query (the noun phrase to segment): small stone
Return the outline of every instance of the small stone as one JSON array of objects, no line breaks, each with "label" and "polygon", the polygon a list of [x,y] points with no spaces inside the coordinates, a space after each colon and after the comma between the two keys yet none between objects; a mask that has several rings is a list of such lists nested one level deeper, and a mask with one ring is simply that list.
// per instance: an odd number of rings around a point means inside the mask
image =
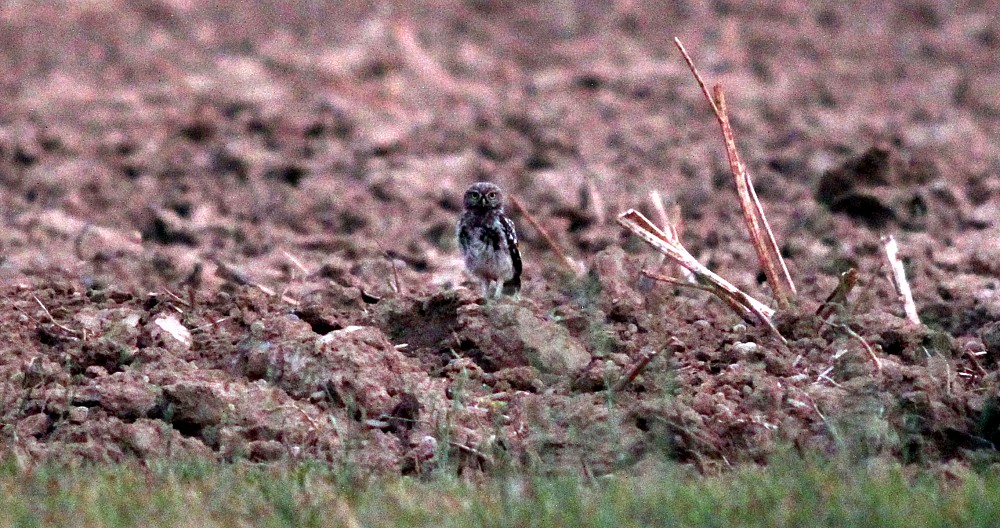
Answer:
[{"label": "small stone", "polygon": [[163,393],[172,410],[172,421],[177,422],[185,422],[200,426],[217,425],[229,412],[228,402],[223,398],[224,389],[221,382],[199,381],[183,381],[178,383],[163,387]]},{"label": "small stone", "polygon": [[417,460],[425,461],[434,457],[437,452],[438,441],[433,436],[425,435],[420,440],[416,447],[414,449],[414,455]]},{"label": "small stone", "polygon": [[[174,314],[158,316],[143,326],[137,340],[140,350],[156,347],[165,349],[171,353],[187,359],[185,353],[191,350],[192,344],[192,338],[190,333]],[[141,351],[138,355],[142,355]]]},{"label": "small stone", "polygon": [[275,440],[262,440],[258,441],[252,441],[247,444],[248,452],[248,458],[253,461],[260,462],[267,462],[281,459],[288,451],[281,443]]},{"label": "small stone", "polygon": [[733,344],[733,350],[742,355],[748,355],[753,353],[757,351],[759,347],[758,343],[750,342],[740,342]]},{"label": "small stone", "polygon": [[132,448],[137,452],[143,455],[153,454],[162,442],[162,430],[151,423],[144,421],[131,424],[127,427],[128,433],[127,440]]},{"label": "small stone", "polygon": [[85,376],[89,378],[97,378],[106,377],[108,374],[107,370],[103,367],[94,365],[87,367],[84,372]]},{"label": "small stone", "polygon": [[29,416],[18,421],[16,428],[17,434],[22,437],[38,437],[45,433],[51,424],[51,420],[48,415],[42,413],[38,413]]},{"label": "small stone", "polygon": [[76,424],[82,423],[86,420],[89,415],[89,408],[82,406],[77,406],[70,409],[68,417],[70,422]]}]

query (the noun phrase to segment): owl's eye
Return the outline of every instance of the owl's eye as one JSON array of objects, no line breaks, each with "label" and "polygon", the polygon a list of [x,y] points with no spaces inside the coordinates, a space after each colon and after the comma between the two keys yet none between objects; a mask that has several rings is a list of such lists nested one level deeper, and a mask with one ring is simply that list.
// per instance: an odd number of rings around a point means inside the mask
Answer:
[{"label": "owl's eye", "polygon": [[497,193],[495,192],[490,192],[487,194],[487,198],[492,201],[492,200],[496,200],[497,196]]}]

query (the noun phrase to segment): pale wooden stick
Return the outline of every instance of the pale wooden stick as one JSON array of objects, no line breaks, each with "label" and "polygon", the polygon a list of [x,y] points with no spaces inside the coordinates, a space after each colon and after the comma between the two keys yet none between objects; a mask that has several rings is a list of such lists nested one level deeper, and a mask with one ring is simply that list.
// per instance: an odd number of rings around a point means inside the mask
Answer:
[{"label": "pale wooden stick", "polygon": [[767,219],[745,166],[739,157],[727,111],[724,93],[720,85],[715,85],[714,90],[721,115],[721,124],[731,171],[733,175],[740,203],[753,245],[779,305],[786,309],[790,303],[790,299],[796,297],[796,290]]},{"label": "pale wooden stick", "polygon": [[882,237],[885,254],[891,269],[891,279],[901,302],[903,305],[907,320],[915,325],[922,325],[913,299],[912,294],[902,261],[899,257],[898,252],[898,244],[892,234]]},{"label": "pale wooden stick", "polygon": [[663,230],[666,235],[673,241],[679,241],[679,236],[668,214],[662,197],[658,190],[653,189],[649,195],[650,203],[656,212]]},{"label": "pale wooden stick", "polygon": [[618,222],[659,251],[693,273],[701,281],[709,286],[714,294],[736,310],[734,304],[742,307],[738,312],[742,316],[746,313],[740,310],[751,312],[760,322],[764,324],[784,343],[784,339],[773,325],[771,319],[776,311],[742,291],[698,262],[679,242],[672,241],[669,236],[657,227],[638,211],[631,209],[618,216]]},{"label": "pale wooden stick", "polygon": [[[655,189],[650,192],[649,199],[660,220],[660,224],[663,228],[664,233],[668,235],[673,242],[680,244],[680,209],[678,205],[674,203],[669,214],[661,194]],[[677,266],[678,271],[683,275],[685,279],[691,282],[697,282],[697,278],[687,269],[681,266]],[[662,264],[664,256],[661,254],[660,264]]]},{"label": "pale wooden stick", "polygon": [[592,178],[588,177],[586,180],[586,187],[590,200],[590,206],[593,211],[598,224],[602,225],[607,222],[607,216],[605,212],[605,202],[601,193]]},{"label": "pale wooden stick", "polygon": [[680,40],[675,37],[674,42],[680,51],[714,112],[722,131],[731,172],[734,178],[741,207],[753,246],[780,308],[788,308],[790,301],[796,294],[796,289],[785,264],[747,171],[738,154],[730,121],[728,115],[722,85],[715,85],[713,96]]}]

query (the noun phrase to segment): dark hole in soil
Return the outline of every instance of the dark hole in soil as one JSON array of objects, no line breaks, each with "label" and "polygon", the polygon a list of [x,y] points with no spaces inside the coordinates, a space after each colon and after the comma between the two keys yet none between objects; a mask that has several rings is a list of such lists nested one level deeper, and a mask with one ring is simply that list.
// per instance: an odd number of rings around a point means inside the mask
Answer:
[{"label": "dark hole in soil", "polygon": [[906,345],[906,337],[900,332],[894,330],[890,330],[882,334],[882,340],[881,347],[886,354],[899,356],[904,352]]},{"label": "dark hole in soil", "polygon": [[544,170],[553,167],[553,163],[542,153],[536,150],[529,158],[525,163],[525,168],[529,170]]},{"label": "dark hole in soil", "polygon": [[294,187],[298,186],[303,178],[307,175],[307,171],[300,167],[293,165],[289,165],[284,167],[275,169],[268,170],[264,177],[267,179],[281,181]]},{"label": "dark hole in soil", "polygon": [[592,73],[589,73],[578,76],[575,80],[576,85],[581,88],[592,91],[600,89],[603,84],[603,80],[597,75]]},{"label": "dark hole in soil", "polygon": [[179,432],[183,436],[191,438],[200,438],[202,433],[203,427],[192,422],[186,421],[175,421],[171,422],[171,426]]},{"label": "dark hole in soil", "polygon": [[30,166],[35,164],[37,160],[37,157],[29,153],[20,147],[15,150],[14,159],[15,163],[25,166]]},{"label": "dark hole in soil", "polygon": [[248,167],[245,161],[226,152],[220,151],[215,154],[213,162],[214,167],[214,171],[224,174],[234,174],[242,181],[248,180]]},{"label": "dark hole in soil", "polygon": [[181,244],[193,247],[197,245],[197,241],[193,235],[184,231],[174,230],[158,217],[149,228],[143,232],[143,240],[148,241],[156,242],[167,245],[174,244]]},{"label": "dark hole in soil", "polygon": [[910,217],[917,218],[926,216],[928,212],[928,206],[922,195],[916,195],[907,203],[907,210]]},{"label": "dark hole in soil", "polygon": [[895,212],[890,208],[882,204],[880,200],[872,196],[854,193],[840,197],[830,204],[830,212],[846,214],[855,220],[873,229],[879,229],[883,228],[896,219]]},{"label": "dark hole in soil", "polygon": [[635,420],[635,425],[640,431],[647,432],[650,430],[650,425],[648,421],[645,417],[641,416],[637,416]]},{"label": "dark hole in soil", "polygon": [[[408,343],[412,349],[435,347],[439,343],[450,339],[457,323],[460,300],[455,294],[442,293],[434,296],[421,303],[417,303],[389,311],[385,315],[381,326],[394,343]],[[475,347],[474,343],[470,343],[470,348]]]},{"label": "dark hole in soil", "polygon": [[171,209],[178,214],[181,218],[190,218],[192,210],[192,204],[189,202],[179,202],[172,205]]},{"label": "dark hole in soil", "polygon": [[329,321],[318,312],[307,309],[291,312],[295,315],[308,324],[315,333],[319,335],[325,335],[330,332],[343,329],[343,326]]},{"label": "dark hole in soil", "polygon": [[203,123],[194,123],[184,127],[180,132],[181,136],[195,143],[201,143],[211,138],[214,133],[214,129],[210,124],[201,122]]},{"label": "dark hole in soil", "polygon": [[416,397],[410,393],[403,393],[399,402],[389,414],[389,427],[386,431],[401,435],[411,430],[418,419],[420,414],[420,404]]}]

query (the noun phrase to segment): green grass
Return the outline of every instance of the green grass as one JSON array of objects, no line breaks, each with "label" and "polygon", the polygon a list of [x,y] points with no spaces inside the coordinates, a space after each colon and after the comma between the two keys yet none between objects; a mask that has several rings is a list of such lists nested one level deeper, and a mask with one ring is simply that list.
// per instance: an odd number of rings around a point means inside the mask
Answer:
[{"label": "green grass", "polygon": [[25,473],[11,464],[0,466],[0,526],[445,526],[608,526],[884,526],[915,527],[992,526],[1000,516],[1000,478],[995,472],[945,479],[926,472],[913,475],[895,466],[847,467],[842,464],[788,459],[762,467],[737,468],[719,476],[702,477],[680,467],[666,465],[640,476],[609,476],[586,482],[575,476],[494,477],[473,485],[445,475],[423,480],[403,478],[367,480],[316,465],[270,467],[182,463],[154,464],[146,470],[135,465],[123,467],[81,467],[45,466]]}]

